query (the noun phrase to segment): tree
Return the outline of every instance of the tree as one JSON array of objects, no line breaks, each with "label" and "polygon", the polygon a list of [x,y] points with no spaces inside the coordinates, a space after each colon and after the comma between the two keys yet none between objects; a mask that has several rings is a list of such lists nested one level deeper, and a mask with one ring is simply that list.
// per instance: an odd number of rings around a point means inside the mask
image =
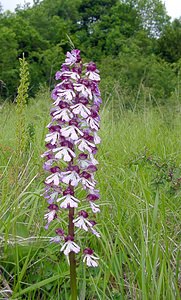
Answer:
[{"label": "tree", "polygon": [[3,7],[1,1],[0,3],[0,17],[2,15],[3,11]]},{"label": "tree", "polygon": [[[34,7],[24,6],[17,7],[15,13],[7,12],[0,14],[0,78],[3,95],[7,97],[7,89],[11,95],[15,94],[17,89],[18,69],[17,61],[24,51],[29,67],[31,81],[30,84],[30,97],[35,94],[40,84],[45,83],[52,84],[52,74],[59,68],[59,64],[65,52],[70,50],[69,41],[67,35],[71,38],[76,48],[80,48],[83,56],[89,59],[94,60],[100,63],[103,59],[109,57],[110,61],[117,60],[123,60],[127,64],[127,60],[132,61],[135,56],[132,66],[135,71],[125,76],[126,80],[129,76],[134,83],[137,77],[140,81],[140,72],[142,74],[144,63],[139,65],[139,60],[145,59],[155,53],[155,44],[158,45],[156,53],[170,62],[175,61],[180,57],[179,47],[180,43],[180,23],[171,25],[170,27],[164,6],[160,0],[53,0],[34,0]],[[131,74],[135,73],[134,78]],[[138,68],[134,67],[138,64]]]},{"label": "tree", "polygon": [[163,30],[168,23],[170,19],[166,12],[165,4],[160,0],[122,0],[122,2],[129,3],[134,7],[136,8],[141,17],[142,21],[142,25],[148,32],[149,36],[158,37],[159,37]]},{"label": "tree", "polygon": [[82,1],[78,9],[79,14],[80,18],[79,22],[80,28],[84,28],[88,31],[91,24],[96,22],[104,15],[105,15],[109,14],[109,10],[119,1],[115,0],[85,0],[83,1]]},{"label": "tree", "polygon": [[[89,12],[89,22],[84,26],[82,24],[79,30],[76,34],[80,40],[81,45],[85,50],[86,54],[93,59],[100,60],[102,55],[117,55],[122,49],[123,44],[140,30],[140,19],[138,14],[135,8],[130,6],[129,4],[116,2],[113,6],[108,9],[103,8],[103,14],[97,11],[97,3],[86,11],[84,11],[84,16],[88,16]],[[88,4],[83,8],[88,7]]]},{"label": "tree", "polygon": [[173,63],[173,62],[177,62],[181,57],[181,17],[180,19],[176,19],[170,24],[166,27],[163,33],[158,41],[158,50],[157,54],[158,54],[167,61]]},{"label": "tree", "polygon": [[14,87],[18,82],[18,68],[17,70],[18,63],[16,60],[18,49],[18,44],[16,40],[16,36],[12,29],[7,27],[1,26],[0,29],[0,43],[1,47],[0,56],[0,80],[1,96],[5,96],[6,97],[13,94],[14,92]]}]

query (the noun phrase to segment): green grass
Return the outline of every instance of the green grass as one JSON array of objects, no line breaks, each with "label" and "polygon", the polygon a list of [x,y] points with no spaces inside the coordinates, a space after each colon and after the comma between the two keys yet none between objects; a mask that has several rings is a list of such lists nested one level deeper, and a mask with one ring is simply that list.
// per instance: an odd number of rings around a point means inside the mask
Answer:
[{"label": "green grass", "polygon": [[[180,299],[181,278],[179,266],[180,252],[180,205],[181,150],[180,131],[181,133],[180,108],[151,108],[138,112],[127,111],[121,110],[119,114],[114,112],[107,106],[102,109],[102,118],[101,131],[102,143],[99,148],[98,159],[100,164],[97,178],[101,192],[101,212],[98,216],[97,220],[102,237],[98,239],[91,237],[90,243],[100,257],[100,266],[96,269],[89,269],[80,263],[77,268],[79,291],[79,300],[118,300],[123,299],[164,300]],[[0,158],[0,202],[1,206],[0,215],[0,300],[12,295],[11,299],[39,299],[66,300],[70,299],[69,279],[69,268],[64,256],[60,253],[58,245],[49,244],[49,239],[53,236],[56,225],[52,225],[48,231],[45,230],[43,217],[47,206],[42,196],[44,175],[40,155],[44,150],[44,139],[49,118],[49,102],[46,95],[30,101],[27,111],[27,127],[29,126],[30,141],[27,147],[27,151],[23,159],[16,156],[15,133],[16,117],[14,105],[5,105],[0,112],[1,127],[0,138],[1,153]],[[79,233],[78,238],[82,244],[89,238]],[[66,213],[62,221],[66,221]],[[6,292],[9,285],[10,293]],[[77,260],[81,261],[79,255]]]}]

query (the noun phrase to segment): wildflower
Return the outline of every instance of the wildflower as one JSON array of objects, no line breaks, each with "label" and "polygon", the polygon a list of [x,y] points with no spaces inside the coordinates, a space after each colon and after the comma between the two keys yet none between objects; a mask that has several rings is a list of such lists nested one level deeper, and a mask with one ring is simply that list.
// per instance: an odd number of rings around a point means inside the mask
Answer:
[{"label": "wildflower", "polygon": [[99,205],[96,204],[92,202],[90,202],[90,206],[92,210],[93,213],[97,213],[100,212]]},{"label": "wildflower", "polygon": [[66,147],[60,147],[52,150],[54,151],[52,152],[57,152],[55,156],[55,158],[59,159],[59,160],[63,159],[66,162],[68,162],[72,160],[72,158],[76,156],[75,154],[70,148]]},{"label": "wildflower", "polygon": [[56,217],[57,219],[57,216],[58,206],[54,204],[52,204],[48,206],[49,211],[50,210],[46,215],[45,213],[44,219],[47,219],[48,222],[45,227],[47,230],[49,225]]},{"label": "wildflower", "polygon": [[70,52],[67,52],[67,57],[65,61],[65,65],[73,65],[75,63],[80,61],[81,60],[80,55],[80,50],[74,49],[76,50],[72,50],[70,54]]},{"label": "wildflower", "polygon": [[55,120],[59,120],[66,121],[66,122],[70,121],[73,116],[73,115],[69,109],[68,108],[60,109],[59,108],[51,115],[53,115],[53,119]]},{"label": "wildflower", "polygon": [[60,243],[63,239],[64,241],[64,233],[63,229],[59,228],[58,227],[55,231],[55,233],[58,235],[50,239],[51,244],[52,242],[56,243]]},{"label": "wildflower", "polygon": [[95,181],[93,176],[91,176],[91,174],[85,171],[83,171],[80,175],[83,188],[86,189],[86,188],[89,189],[94,189],[96,182],[97,181]]},{"label": "wildflower", "polygon": [[69,103],[71,103],[71,100],[75,97],[75,93],[70,89],[63,90],[59,89],[57,95],[58,95],[58,99],[62,99],[62,98]]},{"label": "wildflower", "polygon": [[49,184],[52,183],[53,183],[53,184],[58,186],[60,182],[60,178],[61,179],[59,171],[61,169],[58,167],[53,167],[55,168],[50,168],[50,170],[53,174],[47,177],[45,181],[45,183]]},{"label": "wildflower", "polygon": [[74,88],[76,88],[74,89],[81,94],[79,95],[86,98],[90,98],[88,99],[92,100],[92,94],[90,89],[88,88],[83,84],[75,84]]},{"label": "wildflower", "polygon": [[75,115],[80,114],[83,118],[87,118],[91,113],[89,109],[83,104],[82,103],[78,103],[78,104],[71,106],[72,111]]},{"label": "wildflower", "polygon": [[[75,267],[75,260],[72,255],[80,252],[80,247],[75,241],[75,227],[99,238],[100,234],[95,228],[96,222],[89,220],[89,215],[100,212],[98,201],[100,197],[99,192],[96,188],[97,181],[95,179],[98,162],[95,157],[97,150],[97,146],[101,141],[98,134],[100,119],[99,114],[100,104],[102,102],[98,85],[100,80],[100,76],[95,63],[83,64],[80,55],[80,50],[75,49],[67,53],[65,61],[61,68],[55,75],[55,79],[60,81],[55,87],[52,93],[53,105],[50,112],[51,120],[47,127],[49,131],[45,138],[47,151],[41,156],[45,159],[44,170],[49,173],[45,181],[45,189],[44,196],[48,203],[48,213],[44,214],[47,221],[46,229],[52,221],[59,223],[61,219],[57,217],[63,209],[68,212],[68,230],[64,228],[56,228],[56,236],[51,238],[50,242],[60,243],[64,242],[60,249],[69,259],[70,265]],[[84,255],[83,261],[89,266],[98,267],[97,261],[99,258],[93,254],[94,250],[87,248],[83,251]],[[89,212],[81,209],[81,205],[90,204]],[[82,189],[83,198],[81,200],[77,195],[77,191]]]},{"label": "wildflower", "polygon": [[78,144],[78,149],[83,152],[87,150],[90,154],[92,152],[92,148],[90,147],[94,147],[94,144],[85,139],[81,138],[83,139],[79,139],[74,143],[77,144]]},{"label": "wildflower", "polygon": [[86,211],[83,210],[78,213],[79,217],[75,219],[74,220],[73,222],[76,227],[84,229],[86,231],[88,231],[89,227],[92,227],[92,223],[87,220],[88,214]]},{"label": "wildflower", "polygon": [[80,134],[81,137],[83,134],[79,129],[78,127],[74,126],[67,126],[67,127],[62,129],[61,132],[62,136],[66,137],[67,139],[68,137],[74,141],[74,140],[78,140]]},{"label": "wildflower", "polygon": [[100,137],[98,136],[96,132],[94,132],[94,142],[95,144],[99,144],[101,141]]},{"label": "wildflower", "polygon": [[[71,169],[71,170],[64,172],[61,173],[62,177],[63,175],[62,179],[62,183],[63,182],[67,184],[69,184],[73,186],[77,186],[80,180],[79,174],[78,174],[77,170],[74,170],[72,166]],[[78,169],[79,171],[79,168]]]},{"label": "wildflower", "polygon": [[50,142],[53,146],[55,144],[59,137],[59,133],[57,132],[52,132],[54,133],[47,134],[45,141],[48,142]]},{"label": "wildflower", "polygon": [[99,128],[99,124],[94,118],[90,117],[87,118],[87,123],[90,127],[92,129],[97,131]]},{"label": "wildflower", "polygon": [[78,207],[78,203],[81,202],[73,196],[68,194],[68,195],[65,196],[61,198],[57,199],[57,203],[58,202],[62,200],[64,200],[60,205],[61,208],[76,208]]},{"label": "wildflower", "polygon": [[76,253],[80,252],[80,248],[74,241],[74,237],[69,235],[69,237],[68,235],[65,239],[65,244],[61,247],[60,251],[63,252],[64,252],[64,253],[67,257],[71,251],[75,252]]},{"label": "wildflower", "polygon": [[93,255],[94,251],[90,248],[87,248],[83,250],[84,255],[83,262],[84,262],[88,265],[86,266],[92,267],[96,267],[98,266],[98,262],[97,261],[99,258]]},{"label": "wildflower", "polygon": [[89,220],[89,222],[90,222],[92,226],[90,227],[90,231],[96,236],[99,238],[101,236],[100,233],[99,233],[93,228],[97,223],[93,220]]}]

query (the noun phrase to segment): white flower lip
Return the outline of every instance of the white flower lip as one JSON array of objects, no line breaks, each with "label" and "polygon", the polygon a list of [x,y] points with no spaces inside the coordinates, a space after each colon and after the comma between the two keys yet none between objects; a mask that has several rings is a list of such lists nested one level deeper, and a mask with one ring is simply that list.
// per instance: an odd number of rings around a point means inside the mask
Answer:
[{"label": "white flower lip", "polygon": [[71,241],[69,241],[65,242],[65,244],[61,247],[60,251],[63,252],[64,252],[65,255],[68,256],[70,252],[74,251],[72,252],[76,253],[80,252],[80,248],[75,242]]},{"label": "white flower lip", "polygon": [[68,65],[74,65],[72,64],[76,63],[77,58],[76,55],[71,53],[72,52],[67,52],[67,56],[65,60],[65,64]]},{"label": "white flower lip", "polygon": [[96,181],[93,180],[91,181],[85,178],[81,178],[82,185],[89,189],[94,189],[95,185],[96,185]]},{"label": "white flower lip", "polygon": [[69,122],[73,116],[73,115],[69,109],[65,108],[63,109],[59,109],[53,113],[53,118],[56,120],[62,119],[60,120],[64,121]]},{"label": "white flower lip", "polygon": [[48,224],[53,220],[56,213],[56,212],[57,211],[53,210],[48,213],[44,215],[44,219],[47,219],[48,223]]},{"label": "white flower lip", "polygon": [[86,266],[93,267],[97,267],[98,266],[98,262],[95,260],[99,260],[99,258],[93,255],[86,254],[83,259],[83,263],[84,262],[88,265]]},{"label": "white flower lip", "polygon": [[91,71],[87,71],[89,72],[86,72],[86,77],[87,75],[89,79],[95,81],[100,81],[100,75],[95,72]]},{"label": "white flower lip", "polygon": [[60,176],[58,172],[56,173],[55,173],[51,175],[46,178],[45,183],[50,184],[50,183],[54,183],[54,185],[58,186],[60,182]]},{"label": "white flower lip", "polygon": [[68,194],[69,195],[66,195],[62,197],[57,199],[57,203],[58,202],[62,200],[65,200],[60,204],[60,208],[67,208],[71,207],[72,208],[76,208],[78,207],[78,203],[81,201],[79,200],[73,196]]},{"label": "white flower lip", "polygon": [[92,143],[82,138],[78,140],[74,143],[77,144],[79,143],[78,148],[79,150],[83,152],[87,150],[89,153],[92,153],[92,151],[91,147],[95,147],[96,146]]},{"label": "white flower lip", "polygon": [[76,155],[70,148],[66,147],[59,147],[55,149],[53,149],[53,152],[57,152],[55,156],[55,158],[59,159],[59,160],[63,159],[66,163],[67,162],[71,161],[72,157],[76,157]]},{"label": "white flower lip", "polygon": [[81,84],[75,84],[74,87],[76,91],[80,93],[83,97],[87,98],[91,98],[89,99],[92,100],[92,94],[91,90],[88,89],[85,85]]},{"label": "white flower lip", "polygon": [[[59,96],[57,97],[63,98],[69,102],[72,101],[75,96],[75,94],[73,90],[69,89],[65,90],[59,90],[57,94]],[[56,102],[58,99],[55,101]]]},{"label": "white flower lip", "polygon": [[87,123],[90,127],[90,128],[95,130],[98,131],[99,127],[99,123],[93,118],[92,117],[88,117],[86,121],[87,121]]},{"label": "white flower lip", "polygon": [[65,71],[63,72],[61,72],[60,76],[69,77],[73,79],[73,80],[77,80],[81,78],[80,77],[79,74],[75,72]]},{"label": "white flower lip", "polygon": [[79,138],[79,134],[81,136],[83,136],[83,134],[76,126],[72,125],[70,126],[65,127],[67,128],[62,128],[61,131],[61,135],[65,137],[68,137],[75,141],[76,140],[80,139]]},{"label": "white flower lip", "polygon": [[52,132],[54,133],[50,133],[46,135],[45,141],[48,142],[49,142],[53,145],[55,145],[59,137],[59,133],[57,132]]},{"label": "white flower lip", "polygon": [[80,178],[78,174],[74,171],[66,171],[68,172],[63,172],[61,173],[62,177],[62,182],[63,182],[68,185],[69,184],[70,184],[75,187],[77,186],[80,180]]},{"label": "white flower lip", "polygon": [[99,205],[96,204],[90,201],[90,205],[93,212],[93,213],[97,213],[100,212]]},{"label": "white flower lip", "polygon": [[72,112],[77,115],[78,114],[80,114],[83,118],[87,118],[91,113],[89,109],[84,105],[82,103],[78,103],[78,104],[71,106]]},{"label": "white flower lip", "polygon": [[101,140],[101,139],[95,131],[94,134],[94,143],[96,144],[100,144]]},{"label": "white flower lip", "polygon": [[79,228],[84,229],[82,230],[88,231],[90,227],[91,229],[92,225],[92,224],[82,216],[79,216],[79,217],[73,220],[74,225]]},{"label": "white flower lip", "polygon": [[100,233],[97,232],[94,228],[90,228],[91,232],[97,237],[100,238],[101,237]]}]

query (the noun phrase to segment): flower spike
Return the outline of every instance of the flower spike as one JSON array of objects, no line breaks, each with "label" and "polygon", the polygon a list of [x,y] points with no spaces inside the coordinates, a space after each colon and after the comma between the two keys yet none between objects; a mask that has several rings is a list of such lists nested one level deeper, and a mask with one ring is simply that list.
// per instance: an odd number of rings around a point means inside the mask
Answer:
[{"label": "flower spike", "polygon": [[[100,211],[98,202],[100,197],[99,192],[96,187],[97,182],[95,178],[98,162],[95,158],[97,151],[97,146],[101,141],[98,132],[100,125],[99,109],[102,102],[99,89],[100,75],[95,63],[91,62],[87,64],[83,64],[80,54],[80,50],[75,49],[70,52],[67,52],[65,61],[62,65],[60,70],[56,72],[55,78],[58,82],[52,92],[53,105],[50,112],[51,120],[47,127],[49,131],[45,137],[46,147],[47,149],[42,156],[45,160],[43,168],[48,174],[45,180],[45,189],[44,196],[48,203],[48,210],[44,218],[47,220],[46,229],[53,223],[57,223],[56,236],[52,237],[50,241],[61,245],[60,251],[64,253],[68,258],[70,263],[75,266],[75,254],[79,253],[81,249],[76,240],[75,227],[80,232],[100,237],[100,233],[94,228],[96,222],[88,218]],[[97,267],[99,258],[94,255],[94,251],[90,248],[83,249],[83,261],[90,267]],[[68,213],[68,219],[67,228],[61,227],[59,215],[63,210]],[[83,199],[79,199],[77,191],[81,189],[84,190],[83,195],[85,195]],[[80,206],[88,204],[89,209],[88,213]]]}]

